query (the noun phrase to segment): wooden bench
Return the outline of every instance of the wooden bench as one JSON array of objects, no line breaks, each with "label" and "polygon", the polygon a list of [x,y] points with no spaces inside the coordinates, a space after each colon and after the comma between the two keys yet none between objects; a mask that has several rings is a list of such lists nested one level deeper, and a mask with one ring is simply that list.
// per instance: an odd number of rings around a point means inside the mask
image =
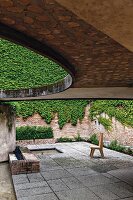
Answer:
[{"label": "wooden bench", "polygon": [[90,155],[91,158],[93,158],[94,152],[97,148],[100,152],[102,158],[104,158],[103,147],[103,133],[100,133],[99,141],[99,145],[98,146],[96,145],[90,145],[91,150]]}]

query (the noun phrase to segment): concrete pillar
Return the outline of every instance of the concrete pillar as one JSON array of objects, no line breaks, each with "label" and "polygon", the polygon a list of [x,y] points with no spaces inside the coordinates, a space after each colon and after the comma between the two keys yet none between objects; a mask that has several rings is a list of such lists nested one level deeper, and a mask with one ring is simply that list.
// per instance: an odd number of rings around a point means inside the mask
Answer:
[{"label": "concrete pillar", "polygon": [[14,150],[16,146],[16,137],[15,118],[15,114],[11,106],[7,105],[0,105],[0,162],[7,161],[8,159],[8,153],[14,151]]}]

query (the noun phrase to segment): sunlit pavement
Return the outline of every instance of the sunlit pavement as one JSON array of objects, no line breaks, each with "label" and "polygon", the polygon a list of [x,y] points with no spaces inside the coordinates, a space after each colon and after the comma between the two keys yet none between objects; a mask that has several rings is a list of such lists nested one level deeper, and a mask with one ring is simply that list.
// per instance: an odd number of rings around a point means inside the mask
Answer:
[{"label": "sunlit pavement", "polygon": [[41,151],[37,155],[41,162],[41,172],[32,174],[14,175],[13,180],[17,197],[18,200],[72,200],[113,200],[117,199],[122,200],[133,200],[133,157],[120,153],[108,149],[104,149],[105,158],[103,159],[99,157],[100,155],[98,151],[95,154],[95,158],[90,159],[89,154],[90,152],[89,143],[83,142],[76,142],[72,143],[63,143],[39,145],[28,145],[28,148],[32,150],[33,149],[56,148],[64,153],[56,153],[52,152],[51,154],[41,154]]}]

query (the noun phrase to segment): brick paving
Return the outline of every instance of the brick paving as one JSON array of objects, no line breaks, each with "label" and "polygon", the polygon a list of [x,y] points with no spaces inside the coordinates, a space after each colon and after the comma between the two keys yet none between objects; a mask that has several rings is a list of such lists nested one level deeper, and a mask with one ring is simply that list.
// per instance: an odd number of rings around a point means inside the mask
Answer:
[{"label": "brick paving", "polygon": [[104,149],[105,158],[101,159],[99,156],[99,152],[97,151],[94,159],[90,159],[89,154],[90,150],[89,147],[89,143],[83,142],[75,142],[73,143],[59,143],[55,144],[33,145],[28,145],[29,149],[53,148],[57,148],[63,152],[49,155],[44,154],[39,154],[37,155],[40,160],[41,164],[41,169],[40,173],[28,174],[14,175],[12,176],[16,194],[18,200],[84,200],[116,200],[114,199],[123,200],[133,200],[133,157],[117,152],[108,149]]}]

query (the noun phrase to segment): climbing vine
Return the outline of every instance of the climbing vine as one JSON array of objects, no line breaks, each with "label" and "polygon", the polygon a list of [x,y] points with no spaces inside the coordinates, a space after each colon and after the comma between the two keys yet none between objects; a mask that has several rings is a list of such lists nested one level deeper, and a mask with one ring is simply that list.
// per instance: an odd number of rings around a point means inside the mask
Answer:
[{"label": "climbing vine", "polygon": [[96,100],[91,103],[91,106],[89,115],[92,120],[98,116],[103,113],[106,113],[110,118],[114,117],[120,122],[125,125],[133,127],[133,101],[131,100]]},{"label": "climbing vine", "polygon": [[88,100],[45,100],[43,101],[33,101],[17,102],[13,103],[16,107],[16,112],[17,116],[22,116],[20,117],[26,118],[33,115],[35,113],[39,113],[42,118],[49,124],[54,117],[56,112],[58,115],[58,120],[59,118],[58,124],[59,122],[59,127],[62,128],[65,124],[69,122],[73,125],[76,125],[78,119],[81,121],[83,119],[85,111],[85,108],[89,102]]},{"label": "climbing vine", "polygon": [[[78,118],[81,122],[82,120],[85,112],[85,108],[90,102],[89,100],[46,100],[42,101],[29,101],[15,102],[11,104],[16,106],[16,112],[17,116],[22,116],[20,117],[26,118],[33,115],[35,113],[39,113],[42,118],[49,124],[54,117],[56,112],[58,116],[58,120],[59,126],[61,129],[65,124],[70,122],[72,125],[76,125]],[[123,124],[129,126],[133,127],[133,101],[131,100],[97,100],[95,101],[91,101],[89,115],[90,119],[92,120],[96,118],[97,118],[100,123],[104,126],[106,130],[111,130],[112,122],[111,124],[111,119],[113,116],[114,117]],[[107,119],[99,115],[103,113],[106,113],[110,118],[110,119]]]},{"label": "climbing vine", "polygon": [[107,131],[111,131],[112,125],[112,124],[111,120],[100,116],[99,118],[98,116],[98,120],[100,124],[102,124]]}]

